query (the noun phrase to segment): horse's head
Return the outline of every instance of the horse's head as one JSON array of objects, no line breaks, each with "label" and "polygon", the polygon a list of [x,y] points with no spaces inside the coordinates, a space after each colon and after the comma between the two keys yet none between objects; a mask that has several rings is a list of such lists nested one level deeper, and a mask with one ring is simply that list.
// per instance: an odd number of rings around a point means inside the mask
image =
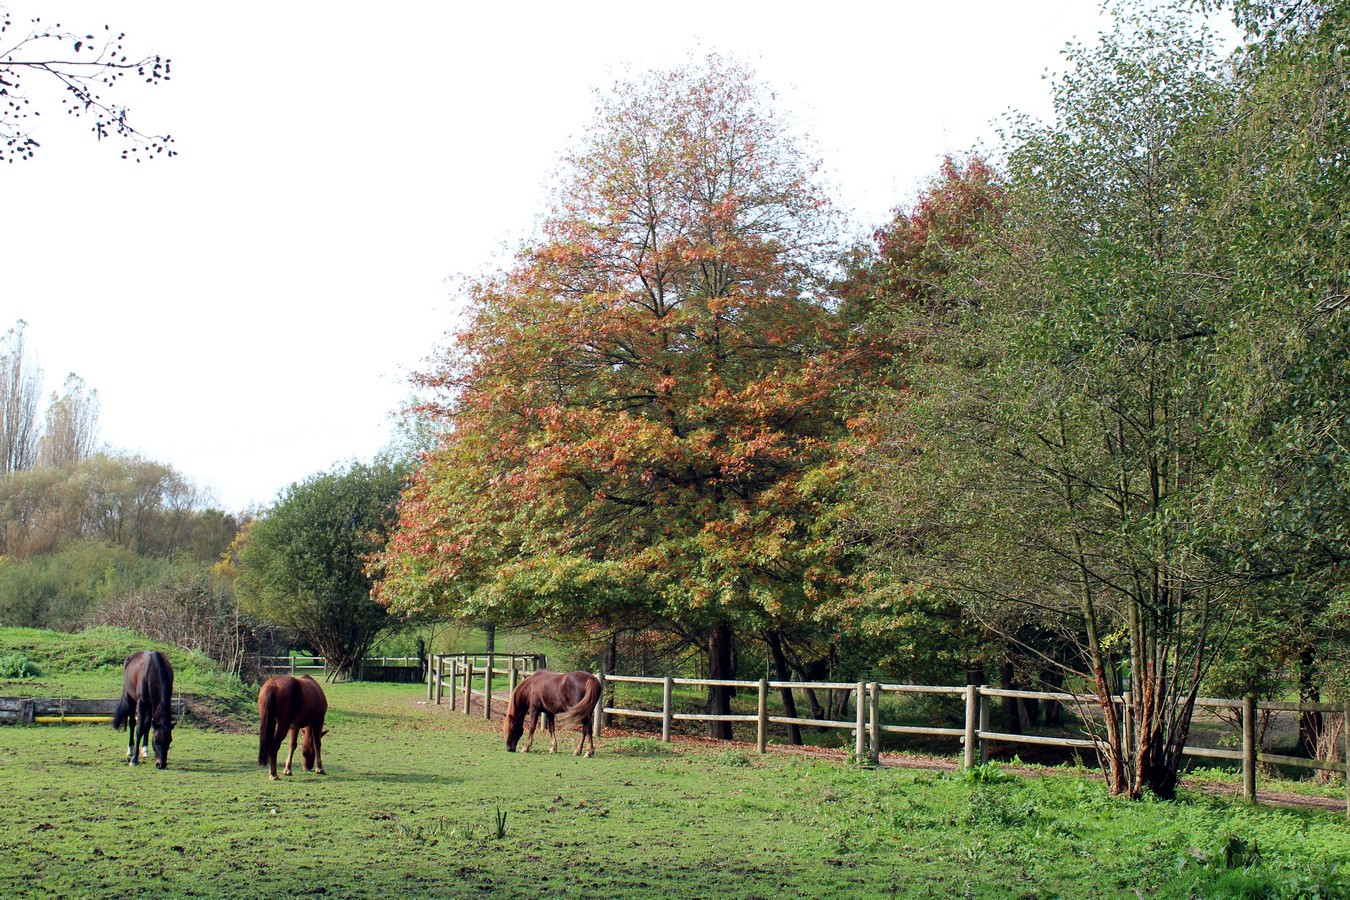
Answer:
[{"label": "horse's head", "polygon": [[157,768],[162,769],[166,768],[169,747],[172,739],[172,720],[160,724],[156,724],[154,730],[153,743],[155,755],[155,764]]},{"label": "horse's head", "polygon": [[306,728],[304,741],[302,747],[303,766],[305,771],[310,771],[314,769],[316,760],[321,746],[321,737],[328,733],[328,729],[321,729],[316,736],[313,728]]},{"label": "horse's head", "polygon": [[503,720],[503,730],[507,752],[514,752],[524,729],[524,714],[517,715],[517,705],[512,697]]}]

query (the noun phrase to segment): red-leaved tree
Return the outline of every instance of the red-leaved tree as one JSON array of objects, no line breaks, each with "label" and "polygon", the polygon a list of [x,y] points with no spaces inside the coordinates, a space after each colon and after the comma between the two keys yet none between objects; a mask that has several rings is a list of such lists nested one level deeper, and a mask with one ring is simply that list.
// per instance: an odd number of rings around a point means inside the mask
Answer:
[{"label": "red-leaved tree", "polygon": [[[836,453],[858,360],[823,285],[834,250],[835,216],[816,185],[815,169],[772,112],[770,98],[748,70],[712,55],[702,62],[624,82],[600,97],[595,119],[564,167],[538,239],[518,251],[511,266],[471,285],[469,324],[422,383],[441,399],[423,411],[445,423],[447,437],[424,462],[402,504],[401,524],[381,561],[380,599],[401,611],[434,609],[478,620],[553,622],[560,626],[661,627],[693,640],[706,651],[712,678],[734,676],[733,641],[805,619],[840,586],[847,560],[826,525],[844,475]],[[728,692],[710,691],[711,711],[728,712]],[[715,723],[712,734],[730,737],[729,724]]]}]

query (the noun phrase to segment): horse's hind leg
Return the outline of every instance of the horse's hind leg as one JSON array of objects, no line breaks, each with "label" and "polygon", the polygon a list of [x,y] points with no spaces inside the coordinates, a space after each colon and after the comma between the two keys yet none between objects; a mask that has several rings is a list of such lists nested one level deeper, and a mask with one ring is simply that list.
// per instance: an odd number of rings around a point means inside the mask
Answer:
[{"label": "horse's hind leg", "polygon": [[138,719],[136,713],[136,704],[131,704],[127,716],[128,741],[127,758],[129,761],[129,765],[136,765],[138,761],[136,750],[136,739],[138,723]]},{"label": "horse's hind leg", "polygon": [[139,705],[137,746],[140,758],[148,758],[153,714],[153,708],[151,702],[143,699]]},{"label": "horse's hind leg", "polygon": [[551,740],[550,753],[556,753],[558,745],[555,727],[554,715],[550,713],[545,713],[545,718],[546,726],[549,732]]},{"label": "horse's hind leg", "polygon": [[299,730],[299,727],[292,727],[289,732],[290,736],[290,743],[289,750],[284,769],[283,774],[288,776],[292,775],[292,762],[294,753],[296,749]]},{"label": "horse's hind leg", "polygon": [[321,775],[326,774],[322,762],[321,741],[324,730],[321,722],[318,725],[312,726],[313,743],[315,754],[314,772]]},{"label": "horse's hind leg", "polygon": [[590,742],[590,746],[589,751],[584,754],[587,758],[592,757],[594,753],[593,726],[592,716],[587,716],[581,723],[582,732],[580,741],[576,750],[573,756],[581,756],[589,738]]}]

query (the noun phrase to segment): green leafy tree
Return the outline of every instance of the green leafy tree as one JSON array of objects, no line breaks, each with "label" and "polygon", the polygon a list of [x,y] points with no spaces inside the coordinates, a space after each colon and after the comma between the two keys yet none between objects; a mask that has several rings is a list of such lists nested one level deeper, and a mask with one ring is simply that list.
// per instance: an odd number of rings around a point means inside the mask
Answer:
[{"label": "green leafy tree", "polygon": [[238,548],[236,589],[244,612],[296,630],[326,659],[330,677],[352,672],[380,632],[395,621],[371,598],[371,581],[365,570],[369,559],[381,547],[396,518],[396,506],[404,481],[404,471],[392,464],[377,462],[370,464],[355,463],[315,475],[286,489],[273,507],[247,527]]},{"label": "green leafy tree", "polygon": [[[1218,463],[1211,426],[1225,395],[1210,376],[1228,298],[1214,273],[1214,235],[1205,231],[1206,174],[1215,154],[1211,129],[1231,103],[1206,35],[1167,13],[1138,19],[1122,13],[1115,31],[1069,53],[1070,68],[1055,86],[1055,122],[1017,121],[1009,137],[1006,210],[995,228],[965,254],[948,292],[960,307],[958,324],[941,332],[928,352],[907,369],[912,400],[900,406],[888,426],[890,489],[874,516],[906,510],[908,527],[889,529],[908,591],[937,600],[957,597],[983,622],[1015,639],[1023,622],[1038,635],[1053,632],[1074,651],[1062,661],[1032,645],[1026,648],[1086,679],[1100,700],[1104,760],[1113,792],[1172,796],[1196,694],[1215,643],[1235,614],[1236,581],[1219,544],[1223,526],[1210,500]],[[1113,693],[1130,688],[1136,743],[1129,743]]]},{"label": "green leafy tree", "polygon": [[[1350,433],[1343,410],[1350,408],[1350,254],[1344,223],[1350,216],[1350,106],[1345,85],[1350,82],[1350,11],[1344,3],[1306,2],[1273,5],[1238,1],[1231,7],[1249,42],[1235,58],[1236,103],[1234,113],[1216,137],[1225,161],[1211,173],[1211,228],[1224,236],[1223,280],[1232,298],[1230,337],[1215,368],[1228,396],[1215,425],[1228,450],[1215,495],[1230,522],[1236,560],[1263,591],[1241,633],[1247,643],[1265,649],[1256,659],[1236,660],[1225,668],[1231,681],[1269,679],[1280,673],[1296,672],[1301,696],[1316,701],[1325,690],[1346,697],[1350,630]],[[1313,747],[1321,717],[1308,716],[1302,729],[1306,746]]]}]

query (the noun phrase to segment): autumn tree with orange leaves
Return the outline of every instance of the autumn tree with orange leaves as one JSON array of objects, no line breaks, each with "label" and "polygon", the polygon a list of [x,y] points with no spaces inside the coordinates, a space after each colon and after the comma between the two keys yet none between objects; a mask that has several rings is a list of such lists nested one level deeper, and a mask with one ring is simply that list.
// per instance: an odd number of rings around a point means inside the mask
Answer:
[{"label": "autumn tree with orange leaves", "polygon": [[[447,437],[425,461],[403,499],[401,523],[381,561],[380,599],[398,611],[437,610],[460,618],[577,627],[660,627],[695,641],[707,655],[711,678],[734,677],[734,644],[804,620],[839,589],[848,562],[827,522],[844,475],[837,453],[852,379],[862,354],[851,348],[826,288],[838,221],[817,183],[816,169],[773,112],[771,96],[743,66],[711,55],[705,60],[619,84],[599,98],[595,119],[565,164],[538,238],[517,252],[510,267],[482,278],[469,288],[470,322],[422,384],[442,399],[424,411],[444,423]],[[729,713],[728,692],[712,689],[710,711]],[[713,723],[712,735],[730,737],[728,723]]]}]

